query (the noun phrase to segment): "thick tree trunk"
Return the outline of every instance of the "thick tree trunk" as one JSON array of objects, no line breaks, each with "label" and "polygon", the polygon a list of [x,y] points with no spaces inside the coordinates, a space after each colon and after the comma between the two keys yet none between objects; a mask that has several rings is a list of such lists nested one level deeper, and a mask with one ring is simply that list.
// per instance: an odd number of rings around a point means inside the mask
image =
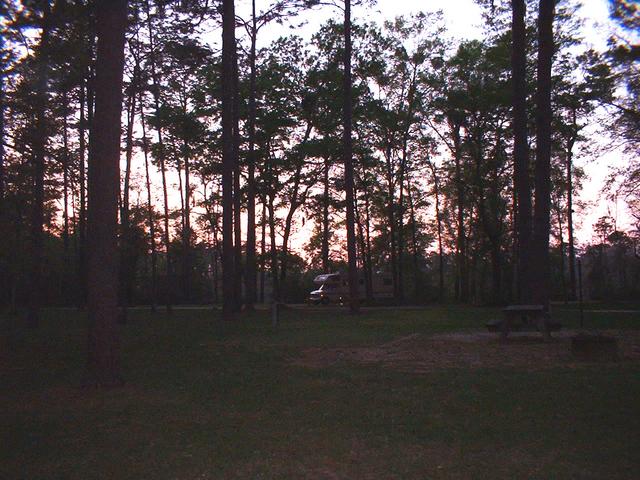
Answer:
[{"label": "thick tree trunk", "polygon": [[532,248],[534,261],[532,292],[536,303],[544,305],[548,310],[550,297],[549,232],[550,234],[550,186],[551,128],[552,113],[551,106],[551,80],[552,60],[554,52],[553,35],[553,24],[555,0],[540,0],[538,23],[537,109],[536,120],[536,155],[535,178],[535,200],[533,242]]},{"label": "thick tree trunk", "polygon": [[43,233],[44,215],[44,185],[47,132],[46,118],[47,100],[47,85],[49,73],[49,51],[51,20],[51,14],[49,0],[46,0],[43,5],[42,27],[38,54],[36,91],[33,99],[35,114],[35,129],[32,150],[33,186],[31,216],[31,240],[29,302],[27,318],[27,325],[32,328],[39,326],[41,301],[43,257],[44,253]]},{"label": "thick tree trunk", "polygon": [[359,313],[358,282],[356,255],[356,246],[354,200],[354,174],[352,152],[352,86],[351,63],[352,48],[351,41],[351,19],[350,8],[351,0],[345,0],[344,21],[344,38],[345,44],[344,53],[343,100],[343,147],[345,174],[346,219],[347,239],[349,293],[350,313],[355,314]]},{"label": "thick tree trunk", "polygon": [[89,183],[88,242],[90,247],[88,259],[88,308],[89,320],[88,365],[90,383],[103,386],[113,386],[121,383],[117,317],[118,309],[117,214],[119,182],[120,128],[125,31],[127,19],[127,0],[112,0],[97,3],[97,23],[98,39],[96,77],[96,107],[90,157]]},{"label": "thick tree trunk", "polygon": [[526,31],[525,22],[526,4],[525,0],[512,0],[512,22],[513,38],[511,56],[511,62],[513,85],[512,99],[513,107],[514,160],[514,194],[516,201],[516,226],[517,249],[516,282],[518,301],[526,304],[530,293],[531,247],[531,190],[530,183],[527,123],[527,110],[526,99],[527,95],[526,80]]},{"label": "thick tree trunk", "polygon": [[235,290],[236,279],[234,241],[233,232],[234,228],[234,190],[234,172],[236,167],[234,131],[235,74],[237,70],[234,66],[236,57],[235,52],[235,9],[233,0],[223,0],[222,9],[223,24],[222,39],[222,102],[223,156],[222,175],[223,203],[223,247],[222,258],[223,280],[223,320],[233,320],[236,307]]}]

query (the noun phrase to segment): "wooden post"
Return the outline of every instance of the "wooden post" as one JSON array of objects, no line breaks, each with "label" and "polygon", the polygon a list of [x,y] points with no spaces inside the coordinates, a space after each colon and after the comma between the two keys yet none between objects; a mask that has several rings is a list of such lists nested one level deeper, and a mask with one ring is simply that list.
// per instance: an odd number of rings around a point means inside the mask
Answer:
[{"label": "wooden post", "polygon": [[582,277],[582,266],[580,258],[577,263],[578,269],[578,273],[579,295],[579,307],[580,329],[584,328],[584,321],[583,300]]},{"label": "wooden post", "polygon": [[279,323],[279,306],[280,306],[277,300],[273,300],[271,309],[272,317],[272,325],[273,327],[277,327]]}]

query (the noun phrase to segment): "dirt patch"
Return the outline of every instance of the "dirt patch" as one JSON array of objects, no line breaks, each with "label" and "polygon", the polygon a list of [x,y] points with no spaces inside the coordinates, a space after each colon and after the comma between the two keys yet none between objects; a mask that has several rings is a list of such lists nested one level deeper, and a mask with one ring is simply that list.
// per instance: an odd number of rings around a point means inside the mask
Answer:
[{"label": "dirt patch", "polygon": [[[292,362],[296,365],[314,368],[323,368],[342,363],[352,363],[364,365],[379,365],[385,368],[410,372],[428,372],[452,368],[471,369],[505,367],[513,367],[528,370],[538,370],[561,366],[574,367],[582,364],[570,356],[570,337],[578,333],[573,331],[557,332],[550,340],[545,340],[538,334],[512,334],[506,341],[502,341],[495,333],[481,332],[473,332],[432,335],[423,335],[415,334],[399,338],[387,343],[372,347],[325,348],[312,348],[304,350],[301,355]],[[603,332],[618,339],[623,362],[640,362],[640,331],[608,331]]]}]

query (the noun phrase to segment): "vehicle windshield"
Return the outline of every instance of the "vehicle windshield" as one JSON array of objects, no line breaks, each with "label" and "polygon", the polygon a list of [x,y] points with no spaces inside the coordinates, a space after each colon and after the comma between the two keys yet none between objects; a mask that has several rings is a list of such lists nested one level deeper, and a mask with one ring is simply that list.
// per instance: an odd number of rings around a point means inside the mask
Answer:
[{"label": "vehicle windshield", "polygon": [[319,290],[326,291],[332,290],[336,288],[335,287],[334,285],[330,285],[325,283],[321,285]]}]

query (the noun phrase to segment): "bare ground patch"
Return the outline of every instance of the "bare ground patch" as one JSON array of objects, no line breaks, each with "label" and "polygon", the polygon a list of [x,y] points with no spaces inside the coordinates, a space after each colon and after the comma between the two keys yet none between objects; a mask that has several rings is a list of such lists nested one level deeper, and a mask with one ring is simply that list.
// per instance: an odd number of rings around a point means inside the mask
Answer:
[{"label": "bare ground patch", "polygon": [[[323,368],[342,363],[348,363],[366,365],[376,365],[395,370],[418,373],[454,368],[469,369],[511,367],[527,370],[537,370],[563,366],[572,368],[584,364],[573,359],[570,353],[570,337],[578,332],[572,331],[557,332],[551,339],[546,341],[538,334],[512,334],[506,341],[502,341],[495,333],[480,332],[453,333],[433,335],[425,335],[415,334],[399,338],[387,343],[371,347],[311,348],[304,350],[300,356],[292,361],[294,365],[315,368]],[[605,331],[606,335],[611,335],[618,338],[622,362],[640,362],[640,331]]]}]

